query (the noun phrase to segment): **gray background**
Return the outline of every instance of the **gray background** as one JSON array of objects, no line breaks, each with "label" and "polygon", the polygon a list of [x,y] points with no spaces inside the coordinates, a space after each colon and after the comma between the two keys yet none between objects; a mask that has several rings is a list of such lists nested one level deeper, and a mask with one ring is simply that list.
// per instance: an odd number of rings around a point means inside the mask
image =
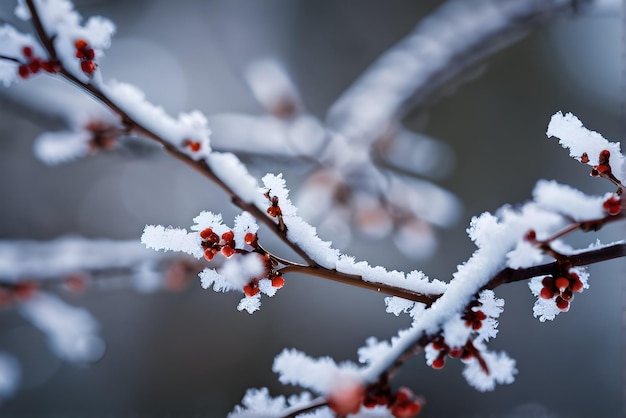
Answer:
[{"label": "gray background", "polygon": [[[0,347],[19,357],[24,371],[23,389],[0,407],[0,417],[220,417],[232,409],[249,387],[268,386],[274,395],[292,393],[292,388],[280,386],[271,370],[272,359],[284,347],[296,347],[311,355],[355,360],[356,350],[369,335],[387,339],[408,321],[385,314],[381,296],[314,278],[293,276],[276,298],[264,301],[261,311],[251,316],[235,310],[239,295],[204,292],[196,282],[184,293],[144,295],[127,290],[93,291],[67,301],[87,308],[100,320],[108,351],[101,361],[87,368],[61,364],[46,350],[44,338],[10,310],[0,311]],[[390,243],[355,241],[344,251],[371,262],[402,270],[421,269],[431,276],[446,280],[474,249],[464,231],[472,215],[528,199],[536,179],[555,179],[599,195],[612,189],[607,183],[588,178],[588,170],[567,157],[567,153],[544,135],[550,116],[558,110],[572,111],[589,127],[614,140],[620,138],[620,30],[619,19],[558,20],[490,59],[482,77],[406,121],[408,126],[451,144],[458,158],[453,174],[439,183],[459,196],[465,204],[460,222],[452,229],[440,231],[441,245],[436,258],[420,263],[402,257]],[[117,23],[118,32],[102,66],[105,76],[134,83],[145,91],[148,98],[172,113],[197,108],[208,114],[231,111],[262,114],[241,78],[242,68],[253,59],[272,56],[285,62],[309,110],[320,118],[341,92],[381,53],[398,40],[440,2],[399,0],[326,1],[160,1],[80,1],[82,15],[103,14]],[[591,267],[591,288],[575,299],[571,311],[544,325],[532,317],[533,298],[524,283],[497,290],[507,300],[498,338],[489,346],[506,351],[519,362],[516,383],[482,394],[470,388],[461,375],[461,366],[452,361],[441,371],[430,370],[421,356],[408,364],[395,382],[409,386],[427,399],[423,417],[620,417],[623,394],[623,260]],[[122,154],[104,154],[55,168],[46,167],[32,157],[32,141],[43,130],[61,128],[61,124],[3,99],[0,124],[0,238],[48,239],[68,234],[125,239],[137,238],[146,223],[186,226],[200,210],[223,211],[227,220],[237,213],[215,187],[178,162],[157,154],[141,160]],[[625,225],[619,224],[603,235],[607,241],[623,238]],[[576,235],[571,240],[585,246],[597,237]],[[290,167],[278,161],[274,171]],[[13,6],[4,4],[3,18]]]}]

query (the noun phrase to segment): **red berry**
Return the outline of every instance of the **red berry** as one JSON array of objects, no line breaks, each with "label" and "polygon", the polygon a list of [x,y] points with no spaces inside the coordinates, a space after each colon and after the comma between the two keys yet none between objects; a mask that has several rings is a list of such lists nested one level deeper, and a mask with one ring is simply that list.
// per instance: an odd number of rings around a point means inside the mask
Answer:
[{"label": "red berry", "polygon": [[216,250],[212,248],[206,248],[204,252],[204,257],[207,261],[211,262],[214,257],[216,253]]},{"label": "red berry", "polygon": [[557,289],[559,289],[561,292],[568,288],[569,284],[569,279],[565,277],[558,277],[555,281],[555,285]]},{"label": "red berry", "polygon": [[585,151],[580,158],[580,160],[581,162],[586,164],[587,163],[590,161],[587,153]]},{"label": "red berry", "polygon": [[582,281],[581,281],[579,276],[575,273],[570,273],[570,288],[572,292],[577,293],[581,292],[584,286]]},{"label": "red berry", "polygon": [[41,68],[41,60],[37,58],[31,60],[28,66],[32,74],[33,73],[34,74],[39,72]]},{"label": "red berry", "polygon": [[31,72],[28,65],[23,64],[18,67],[18,73],[21,78],[26,79],[31,73]]},{"label": "red berry", "polygon": [[599,165],[606,165],[609,163],[610,155],[610,151],[606,150],[604,150],[600,152],[599,159]]},{"label": "red berry", "polygon": [[49,73],[56,73],[60,71],[61,67],[60,62],[58,61],[41,61],[41,66],[43,70]]},{"label": "red berry", "polygon": [[221,253],[227,258],[229,258],[236,253],[236,251],[233,247],[229,246],[225,246],[221,248]]},{"label": "red berry", "polygon": [[415,401],[401,405],[396,405],[392,406],[390,413],[396,418],[411,418],[415,416],[420,412],[421,408],[421,404]]},{"label": "red berry", "polygon": [[22,283],[19,283],[15,286],[14,291],[14,295],[17,300],[22,301],[29,299],[36,293],[37,289],[37,284],[30,282],[26,282]]},{"label": "red berry", "polygon": [[212,228],[204,228],[200,233],[201,238],[205,240],[208,240],[211,236],[213,233],[213,232]]},{"label": "red berry", "polygon": [[272,217],[276,217],[280,215],[281,214],[281,210],[279,206],[269,206],[267,210],[268,215],[269,215]]},{"label": "red berry", "polygon": [[559,310],[560,309],[562,311],[567,311],[569,308],[569,302],[561,297],[562,296],[558,296],[556,299],[556,304]]},{"label": "red berry", "polygon": [[87,47],[88,43],[83,39],[77,39],[75,42],[75,47],[77,50],[81,50]]},{"label": "red berry", "polygon": [[542,281],[542,285],[546,288],[552,288],[554,285],[554,280],[552,276],[545,276]]},{"label": "red berry", "polygon": [[254,233],[249,232],[245,234],[244,238],[244,242],[248,245],[254,246],[257,241],[257,235]]},{"label": "red berry", "polygon": [[449,356],[453,358],[458,358],[462,356],[464,349],[462,348],[452,348],[448,353]]},{"label": "red berry", "polygon": [[281,276],[279,276],[272,278],[271,281],[272,286],[276,288],[281,288],[283,287],[285,283],[285,279]]},{"label": "red berry", "polygon": [[224,241],[229,242],[234,240],[234,234],[231,230],[224,232],[221,237]]},{"label": "red berry", "polygon": [[22,49],[23,56],[26,58],[30,58],[29,59],[33,57],[33,51],[31,47],[29,46],[24,46]]},{"label": "red berry", "polygon": [[84,54],[86,59],[89,60],[93,60],[95,57],[95,51],[91,48],[89,48],[84,50]]},{"label": "red berry", "polygon": [[544,299],[551,299],[554,295],[554,291],[550,288],[545,287],[541,289],[540,293],[540,297]]},{"label": "red berry", "polygon": [[445,353],[443,352],[441,352],[436,359],[432,362],[432,366],[433,368],[438,370],[443,368],[445,365]]},{"label": "red berry", "polygon": [[531,229],[525,234],[524,238],[526,241],[535,242],[536,240],[536,231]]},{"label": "red berry", "polygon": [[569,301],[573,298],[573,294],[571,290],[569,289],[565,289],[565,290],[561,292],[560,297],[565,300],[568,301]]},{"label": "red berry", "polygon": [[603,207],[609,214],[613,216],[618,215],[621,211],[621,198],[615,196],[611,196],[603,203]]},{"label": "red berry", "polygon": [[94,73],[97,67],[97,65],[94,61],[88,60],[90,61],[83,61],[79,64],[81,64],[81,68],[84,73],[88,75],[90,75]]},{"label": "red berry", "polygon": [[246,284],[243,289],[246,296],[250,297],[254,296],[260,292],[260,290],[257,284],[252,282],[247,284]]}]

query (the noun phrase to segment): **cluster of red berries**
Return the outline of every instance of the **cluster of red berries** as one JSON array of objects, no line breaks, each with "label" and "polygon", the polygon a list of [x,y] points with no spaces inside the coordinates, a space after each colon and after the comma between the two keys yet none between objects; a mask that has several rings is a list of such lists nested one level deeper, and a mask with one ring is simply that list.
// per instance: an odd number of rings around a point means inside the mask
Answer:
[{"label": "cluster of red berries", "polygon": [[431,365],[434,369],[442,369],[445,365],[445,360],[446,356],[454,358],[460,358],[464,360],[467,360],[471,358],[475,355],[476,351],[470,339],[463,347],[450,347],[444,340],[443,336],[440,336],[432,341],[432,347],[440,353],[437,356],[433,361]]},{"label": "cluster of red berries", "polygon": [[58,60],[44,60],[35,56],[32,47],[28,46],[24,46],[22,49],[22,54],[26,61],[18,66],[18,73],[21,78],[25,79],[32,75],[36,74],[42,71],[50,73],[57,73],[62,68]]},{"label": "cluster of red berries", "polygon": [[[283,287],[285,283],[284,277],[274,271],[275,264],[268,253],[262,254],[264,255],[259,254],[265,267],[265,272],[263,276],[264,277],[254,278],[244,286],[244,293],[250,297],[254,296],[260,292],[259,281],[263,278],[270,279],[272,287],[279,289]],[[250,234],[254,235],[255,241],[256,244],[256,234]],[[247,244],[253,245],[255,244],[246,242]]]},{"label": "cluster of red berries", "polygon": [[95,52],[84,39],[77,39],[74,44],[76,50],[75,55],[80,61],[81,70],[88,75],[92,75],[98,67],[97,63],[94,61],[95,57]]},{"label": "cluster of red berries", "polygon": [[471,328],[476,331],[482,328],[482,322],[488,317],[482,310],[478,309],[474,310],[476,308],[480,306],[480,302],[475,300],[469,304],[465,312],[461,318],[465,321],[466,326]]},{"label": "cluster of red berries", "polygon": [[34,282],[22,282],[12,285],[6,285],[0,286],[0,306],[8,306],[15,302],[21,302],[29,299],[36,294],[38,287]]},{"label": "cluster of red berries", "polygon": [[[208,261],[212,261],[216,254],[220,253],[227,258],[232,257],[235,253],[243,251],[235,248],[236,243],[234,237],[234,232],[230,230],[223,233],[221,237],[210,228],[206,228],[199,233],[202,239],[201,245],[204,251],[204,258]],[[271,282],[271,285],[276,288],[282,288],[285,282],[284,278],[273,270],[275,266],[269,254],[264,254],[258,254],[262,259],[265,266],[265,274],[261,277],[252,278],[244,287],[243,290],[246,296],[252,297],[260,292],[259,281],[264,278],[268,278]],[[244,243],[253,247],[257,246],[258,237],[256,233],[249,232],[244,235]]]},{"label": "cluster of red berries", "polygon": [[396,393],[391,393],[388,387],[382,389],[377,386],[371,389],[366,393],[363,404],[366,408],[372,408],[378,405],[385,405],[395,418],[410,418],[416,416],[420,411],[423,404],[423,400],[415,395],[412,390],[406,387],[400,387]]},{"label": "cluster of red berries", "polygon": [[220,253],[226,257],[229,258],[237,252],[235,246],[234,233],[230,230],[223,233],[221,237],[214,232],[212,228],[206,228],[199,233],[202,239],[201,245],[204,251],[204,256],[207,261],[212,261],[214,257],[217,253]]},{"label": "cluster of red berries", "polygon": [[568,272],[567,274],[559,276],[556,279],[552,276],[547,276],[543,278],[542,283],[543,287],[540,292],[540,297],[544,299],[551,299],[556,295],[555,304],[562,311],[567,311],[574,293],[578,293],[582,291],[584,285],[577,273],[573,272]]},{"label": "cluster of red berries", "polygon": [[622,206],[621,197],[616,195],[612,195],[603,202],[603,208],[606,210],[608,214],[614,216],[619,214],[622,210]]},{"label": "cluster of red berries", "polygon": [[193,152],[198,152],[201,148],[201,143],[197,141],[193,141],[188,139],[184,139],[186,140],[183,140],[182,145],[184,148],[188,148]]}]

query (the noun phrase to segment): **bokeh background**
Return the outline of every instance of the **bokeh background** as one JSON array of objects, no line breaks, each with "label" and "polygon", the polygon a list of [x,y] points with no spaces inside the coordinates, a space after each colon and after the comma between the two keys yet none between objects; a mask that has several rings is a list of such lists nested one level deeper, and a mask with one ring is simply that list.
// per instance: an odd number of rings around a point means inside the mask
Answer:
[{"label": "bokeh background", "polygon": [[[0,405],[0,417],[222,417],[239,402],[247,388],[267,386],[273,395],[294,393],[299,390],[279,385],[271,370],[272,358],[285,347],[295,347],[313,356],[331,355],[338,360],[356,360],[356,350],[369,335],[387,339],[409,321],[385,314],[382,296],[315,278],[293,276],[282,291],[252,316],[235,310],[239,295],[205,292],[196,281],[185,292],[144,294],[127,289],[88,289],[82,296],[65,296],[69,303],[88,308],[100,322],[107,349],[104,358],[91,366],[78,367],[60,362],[46,348],[45,338],[10,309],[0,311],[0,348],[18,356],[24,376],[19,394]],[[464,204],[461,219],[453,228],[438,231],[440,246],[434,258],[420,262],[405,258],[388,241],[353,240],[345,251],[369,262],[400,270],[421,269],[432,277],[446,280],[474,249],[464,231],[472,215],[528,199],[537,179],[554,179],[600,195],[612,189],[607,183],[589,178],[587,169],[569,158],[554,140],[546,140],[545,130],[551,115],[559,110],[573,112],[590,128],[615,141],[623,137],[621,35],[620,17],[609,18],[557,19],[489,59],[480,78],[405,119],[406,126],[448,143],[457,155],[454,171],[437,183],[456,194]],[[321,119],[337,97],[380,54],[408,33],[418,21],[442,2],[433,0],[359,1],[302,0],[110,1],[85,0],[76,2],[83,16],[102,14],[117,23],[118,31],[102,65],[104,76],[133,83],[143,89],[149,99],[173,114],[197,108],[209,115],[226,112],[263,114],[242,78],[244,67],[257,58],[274,57],[286,65],[309,111]],[[423,417],[622,417],[624,393],[624,262],[619,260],[591,267],[591,288],[575,299],[571,311],[544,325],[532,317],[533,298],[525,284],[508,285],[496,293],[507,300],[498,338],[489,345],[517,359],[519,372],[515,383],[481,394],[464,383],[460,365],[451,360],[442,372],[429,369],[421,356],[411,361],[396,380],[427,398]],[[62,122],[3,95],[0,116],[0,239],[48,239],[68,235],[128,239],[139,238],[145,223],[188,227],[200,210],[222,211],[227,221],[237,213],[215,186],[173,159],[155,152],[141,158],[129,153],[102,154],[50,169],[32,157],[33,138],[45,130],[62,128]],[[626,231],[621,223],[599,235],[606,241],[622,239]],[[596,236],[574,235],[570,242],[584,245],[595,241]],[[272,161],[274,172],[294,170],[286,161]],[[3,2],[1,19],[9,20],[13,2]]]}]

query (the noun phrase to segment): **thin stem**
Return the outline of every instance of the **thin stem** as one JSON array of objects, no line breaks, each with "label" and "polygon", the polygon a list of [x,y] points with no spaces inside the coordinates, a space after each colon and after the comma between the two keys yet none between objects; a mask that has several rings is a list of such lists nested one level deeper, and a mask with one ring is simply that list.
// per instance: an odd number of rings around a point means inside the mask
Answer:
[{"label": "thin stem", "polygon": [[291,408],[285,411],[283,415],[279,418],[292,418],[296,417],[301,414],[312,411],[314,410],[329,405],[326,399],[322,397],[313,400],[308,404],[304,406],[300,406],[295,408]]},{"label": "thin stem", "polygon": [[390,296],[397,296],[405,299],[430,305],[442,295],[427,295],[407,289],[389,285],[385,283],[366,281],[358,275],[347,274],[339,271],[318,266],[291,265],[282,268],[276,271],[281,274],[290,273],[300,273],[318,277],[370,290]]}]

